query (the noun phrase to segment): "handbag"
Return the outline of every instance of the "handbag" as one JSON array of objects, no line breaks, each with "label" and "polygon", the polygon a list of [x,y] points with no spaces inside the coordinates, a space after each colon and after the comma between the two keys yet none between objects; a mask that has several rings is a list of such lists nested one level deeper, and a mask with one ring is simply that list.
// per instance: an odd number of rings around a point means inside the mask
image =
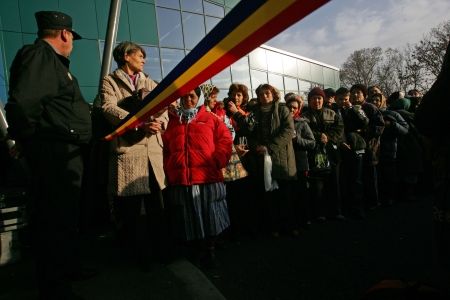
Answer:
[{"label": "handbag", "polygon": [[331,164],[326,150],[325,145],[317,145],[314,150],[312,157],[311,167],[310,171],[312,174],[319,175],[326,175],[330,173],[331,173]]},{"label": "handbag", "polygon": [[248,176],[248,173],[244,167],[238,155],[234,146],[233,144],[232,147],[232,152],[231,157],[226,167],[222,169],[223,176],[225,182],[234,181],[245,177]]},{"label": "handbag", "polygon": [[[132,95],[121,100],[118,106],[123,109],[131,113],[137,111],[140,107],[142,103],[143,91],[135,91]],[[139,142],[145,138],[147,134],[145,130],[141,127],[136,127],[126,131],[122,136],[122,137],[129,145],[133,145]]]}]

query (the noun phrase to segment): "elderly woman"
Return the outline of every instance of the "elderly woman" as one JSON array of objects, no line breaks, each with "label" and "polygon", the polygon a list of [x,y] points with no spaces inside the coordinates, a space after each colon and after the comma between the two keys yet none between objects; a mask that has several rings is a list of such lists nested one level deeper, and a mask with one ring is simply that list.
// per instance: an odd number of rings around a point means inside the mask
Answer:
[{"label": "elderly woman", "polygon": [[[246,116],[241,113],[232,101],[228,101],[228,110],[233,114],[232,118],[236,120],[240,130],[247,132],[248,141],[250,152],[246,155],[250,155],[254,158],[256,167],[253,173],[257,184],[257,191],[261,193],[255,199],[263,199],[262,217],[265,217],[261,224],[268,224],[269,229],[274,237],[278,237],[281,229],[287,230],[291,232],[295,229],[292,216],[292,203],[289,195],[290,181],[295,180],[296,176],[295,156],[292,141],[294,130],[294,124],[292,116],[286,106],[279,103],[280,97],[278,90],[268,84],[262,84],[256,90],[257,98],[257,103],[252,108],[251,112]],[[264,186],[264,155],[269,154],[272,161],[272,168],[271,177],[277,181],[280,188],[273,191],[265,191]],[[261,205],[259,202],[254,205]]]},{"label": "elderly woman", "polygon": [[[334,110],[324,107],[325,92],[320,88],[315,86],[308,94],[308,110],[302,115],[307,121],[313,133],[316,143],[316,150],[309,152],[310,161],[313,163],[310,173],[311,192],[315,206],[315,216],[319,222],[326,221],[326,216],[330,210],[333,217],[342,218],[341,211],[341,197],[338,183],[339,179],[338,175],[339,171],[337,167],[337,147],[341,142],[344,127],[342,119]],[[323,150],[331,164],[330,170],[320,170],[315,166],[316,156],[316,155]],[[328,200],[324,192],[332,188],[335,192],[329,193]]]},{"label": "elderly woman", "polygon": [[[143,230],[161,230],[162,198],[162,191],[165,187],[165,176],[163,167],[161,131],[168,119],[167,114],[164,113],[150,117],[141,128],[126,135],[117,138],[110,143],[109,172],[109,194],[113,200],[114,215],[118,225],[128,242],[137,249],[141,263],[145,263],[148,253],[148,239],[142,234]],[[99,97],[102,113],[112,126],[118,125],[142,99],[142,95],[155,88],[156,84],[149,76],[143,73],[146,54],[144,49],[136,44],[128,41],[118,44],[112,53],[118,66],[116,70],[102,79]],[[147,228],[143,229],[142,223],[147,223]],[[159,236],[159,231],[153,234]]]},{"label": "elderly woman", "polygon": [[192,241],[193,246],[201,247],[198,251],[206,252],[205,258],[210,262],[214,262],[214,238],[230,226],[226,200],[226,192],[221,169],[225,167],[230,159],[232,148],[232,140],[230,132],[221,120],[205,109],[203,95],[200,88],[197,88],[181,97],[179,108],[171,114],[167,128],[163,137],[164,143],[164,169],[167,176],[169,188],[169,196],[168,203],[170,209],[173,233],[178,238],[185,241]]},{"label": "elderly woman", "polygon": [[[308,173],[309,169],[308,156],[308,151],[314,150],[316,143],[314,136],[306,120],[301,116],[303,105],[303,98],[299,95],[292,93],[285,95],[286,105],[290,110],[294,120],[295,132],[293,142],[297,172],[297,181],[294,181],[292,188],[294,214],[297,227],[306,227],[311,223],[312,205],[308,192]],[[298,229],[294,229],[294,234],[298,232]]]}]

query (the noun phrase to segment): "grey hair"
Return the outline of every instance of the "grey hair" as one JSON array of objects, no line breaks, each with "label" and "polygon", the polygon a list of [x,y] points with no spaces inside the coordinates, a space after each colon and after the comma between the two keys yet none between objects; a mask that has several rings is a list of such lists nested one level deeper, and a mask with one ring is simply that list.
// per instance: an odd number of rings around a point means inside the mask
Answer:
[{"label": "grey hair", "polygon": [[139,45],[129,41],[126,41],[122,42],[114,48],[113,53],[114,60],[115,60],[118,66],[119,67],[120,67],[124,66],[126,62],[125,59],[125,55],[129,55],[138,51],[141,51],[145,59],[146,57],[146,53],[144,49],[144,48]]}]

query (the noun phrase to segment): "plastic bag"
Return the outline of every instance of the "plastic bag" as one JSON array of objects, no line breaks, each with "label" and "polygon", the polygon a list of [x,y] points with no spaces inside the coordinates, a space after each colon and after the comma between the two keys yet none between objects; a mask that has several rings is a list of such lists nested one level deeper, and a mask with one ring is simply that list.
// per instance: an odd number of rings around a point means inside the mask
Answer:
[{"label": "plastic bag", "polygon": [[270,155],[266,152],[264,156],[264,176],[265,190],[268,191],[272,191],[278,189],[278,185],[276,181],[272,177],[271,172],[272,174],[272,161]]}]

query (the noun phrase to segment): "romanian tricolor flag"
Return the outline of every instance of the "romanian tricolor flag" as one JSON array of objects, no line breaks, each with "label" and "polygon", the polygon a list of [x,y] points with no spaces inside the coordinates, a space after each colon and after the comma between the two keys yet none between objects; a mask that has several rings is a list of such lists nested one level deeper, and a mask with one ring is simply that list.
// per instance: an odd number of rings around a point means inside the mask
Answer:
[{"label": "romanian tricolor flag", "polygon": [[206,81],[248,53],[321,6],[330,0],[242,0],[226,15],[224,19],[213,28],[205,37],[160,83],[144,100],[139,110],[132,113],[121,123],[115,131],[104,138],[110,140],[122,134],[129,129],[136,127],[152,115],[193,89]]}]

